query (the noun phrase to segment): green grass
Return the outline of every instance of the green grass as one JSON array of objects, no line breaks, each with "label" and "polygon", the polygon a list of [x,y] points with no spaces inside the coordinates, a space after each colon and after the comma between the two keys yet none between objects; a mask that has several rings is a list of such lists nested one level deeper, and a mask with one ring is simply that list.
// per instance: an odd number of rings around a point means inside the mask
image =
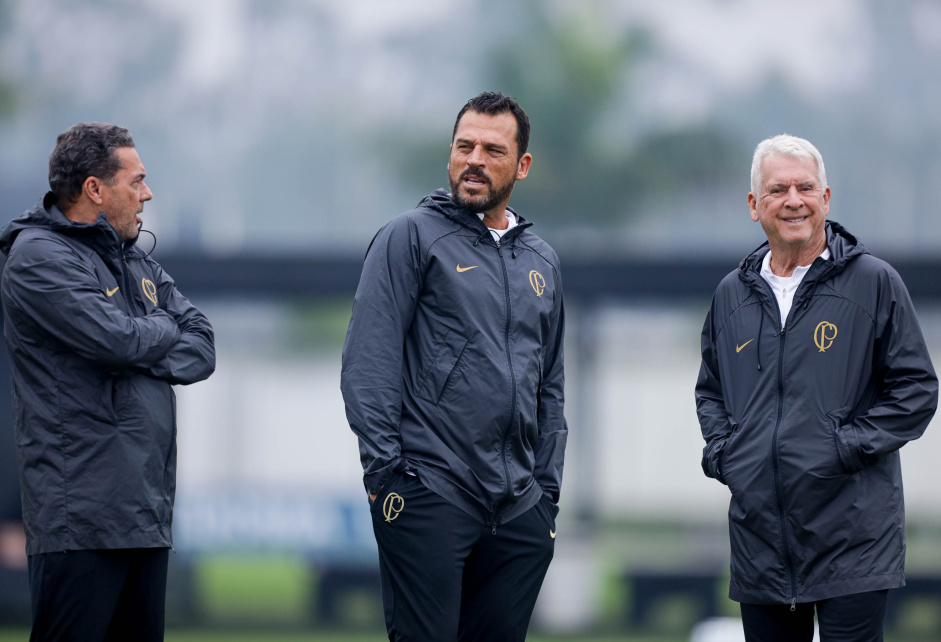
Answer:
[{"label": "green grass", "polygon": [[205,613],[210,621],[223,623],[234,619],[291,624],[302,623],[309,609],[311,586],[311,579],[305,567],[289,556],[276,556],[215,555],[206,557],[197,564],[197,590],[203,598]]},{"label": "green grass", "polygon": [[[255,631],[185,630],[172,630],[167,632],[165,642],[384,642],[388,639],[382,634],[369,635],[365,634],[306,632],[277,633],[260,630]],[[687,642],[687,638],[635,636],[575,637],[562,637],[530,636],[527,642]],[[26,642],[30,636],[27,629],[6,629],[0,628],[0,642]],[[910,637],[886,636],[886,642],[924,642],[935,638],[920,636]]]},{"label": "green grass", "polygon": [[[166,636],[166,642],[384,642],[387,638],[381,635],[363,635],[339,633],[287,633],[243,632],[197,631],[169,631]],[[673,638],[610,637],[598,638],[551,638],[531,636],[528,642],[686,642]],[[25,642],[30,637],[27,630],[8,630],[0,629],[0,642]]]},{"label": "green grass", "polygon": [[[165,642],[384,642],[387,638],[381,634],[363,634],[336,632],[327,633],[310,631],[286,632],[271,632],[260,629],[238,630],[169,630],[166,635]],[[629,636],[577,637],[533,636],[528,637],[528,642],[688,642],[686,637]],[[26,642],[30,636],[28,630],[0,628],[0,642]],[[925,642],[935,638],[918,635],[912,637],[902,637],[895,635],[888,635],[885,642]]]}]

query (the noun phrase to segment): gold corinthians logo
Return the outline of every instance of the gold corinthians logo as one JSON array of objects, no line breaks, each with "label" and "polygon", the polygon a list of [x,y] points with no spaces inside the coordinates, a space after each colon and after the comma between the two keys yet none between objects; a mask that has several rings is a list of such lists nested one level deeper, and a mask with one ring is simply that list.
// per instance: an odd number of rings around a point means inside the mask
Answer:
[{"label": "gold corinthians logo", "polygon": [[831,347],[837,335],[838,331],[837,327],[833,324],[826,321],[821,321],[816,327],[814,334],[814,341],[820,352],[824,352]]},{"label": "gold corinthians logo", "polygon": [[393,492],[386,497],[383,503],[383,513],[386,522],[390,522],[398,517],[404,507],[404,499],[398,494]]},{"label": "gold corinthians logo", "polygon": [[145,278],[143,278],[141,283],[143,291],[148,300],[150,300],[155,306],[159,304],[158,303],[156,288],[153,282]]},{"label": "gold corinthians logo", "polygon": [[541,297],[545,289],[546,283],[544,278],[537,270],[532,270],[529,274],[529,279],[532,286],[538,297]]}]

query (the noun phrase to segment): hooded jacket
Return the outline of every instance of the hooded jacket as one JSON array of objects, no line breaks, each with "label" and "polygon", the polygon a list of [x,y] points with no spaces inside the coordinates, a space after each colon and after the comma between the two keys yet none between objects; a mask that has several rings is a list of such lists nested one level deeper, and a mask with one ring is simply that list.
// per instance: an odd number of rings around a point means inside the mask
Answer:
[{"label": "hooded jacket", "polygon": [[493,528],[525,512],[544,496],[558,502],[567,432],[563,411],[563,303],[558,258],[551,248],[529,230],[532,225],[517,214],[518,222],[498,243],[476,214],[456,205],[445,190],[438,190],[381,229],[368,249],[343,351],[341,384],[349,423],[359,439],[366,490],[375,494],[396,473],[413,470],[427,487]]},{"label": "hooded jacket", "polygon": [[124,246],[102,212],[94,225],[68,221],[49,196],[0,232],[0,250],[8,255],[0,283],[4,317],[4,332],[12,365],[14,425],[28,555],[65,550],[170,547],[176,464],[175,396],[170,384],[188,384],[208,378],[216,366],[211,324],[180,292],[162,268],[128,241]]},{"label": "hooded jacket", "polygon": [[702,331],[702,366],[696,388],[697,409],[705,442],[702,463],[704,473],[730,488],[731,600],[760,604],[810,602],[848,594],[904,586],[904,509],[899,448],[922,435],[937,406],[938,383],[907,290],[893,267],[874,257],[837,222],[826,223],[830,260],[816,259],[801,282],[782,331],[777,299],[759,272],[768,244],[762,245],[719,284]]}]

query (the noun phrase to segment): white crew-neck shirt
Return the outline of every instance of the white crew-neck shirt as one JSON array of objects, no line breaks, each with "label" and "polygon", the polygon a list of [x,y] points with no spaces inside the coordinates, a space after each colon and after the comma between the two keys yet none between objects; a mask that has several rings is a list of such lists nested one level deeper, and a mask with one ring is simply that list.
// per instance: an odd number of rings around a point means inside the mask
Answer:
[{"label": "white crew-neck shirt", "polygon": [[[764,257],[760,273],[770,286],[778,301],[782,328],[783,329],[788,315],[793,303],[794,294],[811,266],[797,266],[790,277],[775,276],[770,267],[771,254],[770,250]],[[825,248],[820,257],[828,261],[830,257],[829,249]]]},{"label": "white crew-neck shirt", "polygon": [[[507,228],[501,230],[488,227],[494,238],[494,240],[498,241],[510,230],[517,226],[518,222],[516,216],[507,209],[506,216],[508,223]],[[477,214],[481,221],[484,221],[484,215],[482,212]]]}]

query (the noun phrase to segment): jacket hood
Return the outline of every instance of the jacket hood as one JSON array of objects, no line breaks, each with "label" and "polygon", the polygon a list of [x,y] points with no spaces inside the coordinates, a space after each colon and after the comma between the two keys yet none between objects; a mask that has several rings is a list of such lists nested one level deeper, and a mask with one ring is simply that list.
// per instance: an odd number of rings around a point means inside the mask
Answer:
[{"label": "jacket hood", "polygon": [[[843,271],[849,262],[869,252],[857,238],[836,221],[826,221],[825,228],[828,248],[830,252],[830,259],[812,267],[805,278],[814,282],[820,282],[825,281]],[[770,249],[770,244],[766,241],[743,259],[739,266],[739,275],[742,281],[750,285],[760,278],[760,272],[763,259]]]},{"label": "jacket hood", "polygon": [[[54,203],[52,192],[45,195],[34,207],[6,225],[0,233],[0,251],[7,255],[19,234],[26,229],[39,228],[78,238],[90,246],[103,256],[109,256],[119,251],[122,244],[115,230],[108,222],[105,214],[101,211],[94,225],[70,221]],[[136,242],[136,238],[127,240],[125,246],[129,248]]]},{"label": "jacket hood", "polygon": [[[478,214],[457,204],[451,197],[450,193],[445,188],[439,188],[421,200],[417,207],[433,209],[442,213],[461,225],[470,229],[480,236],[486,234],[489,239],[489,228],[481,221]],[[507,206],[507,210],[514,214],[517,219],[517,226],[505,235],[505,240],[510,240],[522,232],[526,228],[533,225],[512,208]]]}]

